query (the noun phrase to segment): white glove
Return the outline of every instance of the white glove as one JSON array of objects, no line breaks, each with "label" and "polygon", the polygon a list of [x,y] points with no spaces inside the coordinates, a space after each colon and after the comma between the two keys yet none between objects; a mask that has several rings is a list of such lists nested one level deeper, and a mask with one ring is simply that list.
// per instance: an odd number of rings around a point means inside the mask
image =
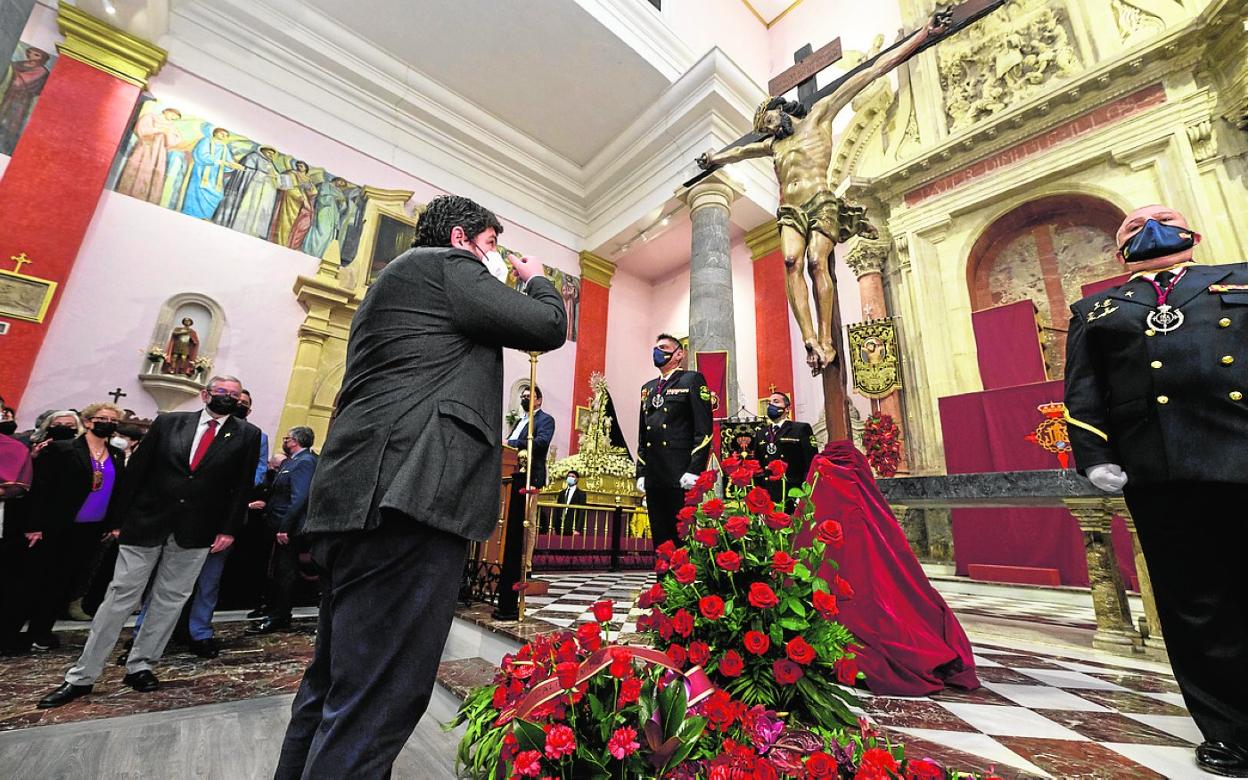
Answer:
[{"label": "white glove", "polygon": [[1107,463],[1094,466],[1087,470],[1087,477],[1096,487],[1105,492],[1119,492],[1129,479],[1118,464]]},{"label": "white glove", "polygon": [[638,491],[644,493],[645,491],[645,477],[639,477],[636,481],[636,487]]},{"label": "white glove", "polygon": [[691,489],[697,481],[698,477],[692,473],[685,473],[680,480],[680,485],[682,489],[687,490]]}]

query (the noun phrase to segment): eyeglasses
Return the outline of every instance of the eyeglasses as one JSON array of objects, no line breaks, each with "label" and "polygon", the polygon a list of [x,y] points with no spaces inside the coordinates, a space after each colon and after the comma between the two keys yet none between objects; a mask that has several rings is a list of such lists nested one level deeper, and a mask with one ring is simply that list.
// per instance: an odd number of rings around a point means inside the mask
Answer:
[{"label": "eyeglasses", "polygon": [[241,399],[242,395],[240,392],[236,392],[223,390],[209,390],[209,395],[216,397],[230,397],[236,399],[236,400]]},{"label": "eyeglasses", "polygon": [[106,423],[111,422],[118,422],[118,419],[116,417],[106,416],[95,416],[88,418],[89,422],[97,423],[102,422]]}]

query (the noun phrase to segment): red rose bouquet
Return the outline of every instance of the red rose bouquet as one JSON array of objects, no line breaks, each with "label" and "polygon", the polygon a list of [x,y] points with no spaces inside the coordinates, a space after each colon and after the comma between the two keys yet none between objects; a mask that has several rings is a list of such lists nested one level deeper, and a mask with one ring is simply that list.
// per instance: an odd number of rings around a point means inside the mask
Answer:
[{"label": "red rose bouquet", "polygon": [[897,472],[900,459],[900,432],[891,415],[875,413],[865,421],[863,435],[863,447],[865,456],[873,469],[880,478],[892,478]]}]

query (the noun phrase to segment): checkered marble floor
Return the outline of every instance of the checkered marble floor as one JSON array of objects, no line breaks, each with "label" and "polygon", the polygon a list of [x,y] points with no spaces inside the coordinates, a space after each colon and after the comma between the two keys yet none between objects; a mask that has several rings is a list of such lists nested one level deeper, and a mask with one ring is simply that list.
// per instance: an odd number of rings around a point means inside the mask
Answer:
[{"label": "checkered marble floor", "polygon": [[[1214,777],[1198,770],[1192,752],[1202,738],[1184,707],[1177,685],[1165,665],[1079,650],[1064,651],[1047,646],[976,643],[975,651],[982,688],[972,692],[952,690],[921,698],[862,695],[863,713],[887,734],[906,744],[909,756],[930,757],[942,763],[972,771],[995,770],[1002,778],[1118,778],[1133,779]],[[551,592],[527,599],[531,615],[565,628],[590,619],[590,605],[606,597],[616,602],[615,630],[632,631],[640,611],[634,606],[623,612],[653,580],[650,572],[544,575]],[[1093,611],[991,596],[944,594],[955,611],[1078,627],[1094,627]]]}]

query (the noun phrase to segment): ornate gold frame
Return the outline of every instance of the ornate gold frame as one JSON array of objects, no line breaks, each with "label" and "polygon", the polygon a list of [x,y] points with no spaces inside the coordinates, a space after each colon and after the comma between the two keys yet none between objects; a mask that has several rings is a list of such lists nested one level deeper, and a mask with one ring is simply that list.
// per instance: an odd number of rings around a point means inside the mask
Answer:
[{"label": "ornate gold frame", "polygon": [[[0,316],[20,320],[37,323],[43,323],[58,286],[57,282],[27,275],[17,271],[0,270],[0,277],[16,280],[29,286],[38,286],[43,288],[43,298],[36,314],[31,316],[0,308]],[[6,286],[4,281],[0,279],[0,287]]]}]

